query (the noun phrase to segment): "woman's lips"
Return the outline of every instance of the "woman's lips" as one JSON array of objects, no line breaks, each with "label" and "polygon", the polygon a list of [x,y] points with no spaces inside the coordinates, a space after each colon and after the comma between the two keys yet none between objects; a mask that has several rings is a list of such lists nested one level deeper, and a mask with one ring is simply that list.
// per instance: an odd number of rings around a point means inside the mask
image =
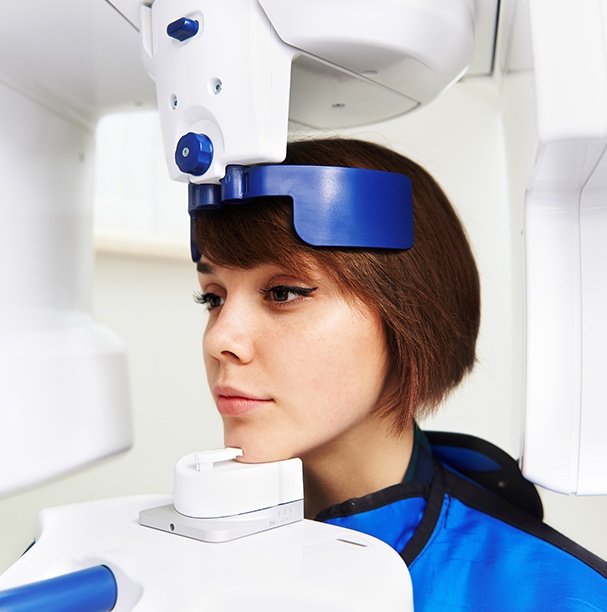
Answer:
[{"label": "woman's lips", "polygon": [[253,396],[237,390],[216,388],[213,394],[216,399],[216,405],[220,414],[224,416],[242,416],[269,404],[273,400]]}]

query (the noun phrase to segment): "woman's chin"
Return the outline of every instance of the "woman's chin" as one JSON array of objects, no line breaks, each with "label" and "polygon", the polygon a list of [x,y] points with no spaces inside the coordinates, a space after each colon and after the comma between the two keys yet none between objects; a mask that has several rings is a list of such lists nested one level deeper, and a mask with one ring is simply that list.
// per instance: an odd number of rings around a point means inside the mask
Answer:
[{"label": "woman's chin", "polygon": [[224,419],[224,446],[242,449],[243,455],[236,460],[245,463],[264,463],[285,460],[297,456],[298,444],[291,432],[286,428],[273,427],[265,422],[260,424],[243,419]]},{"label": "woman's chin", "polygon": [[251,464],[256,463],[264,463],[280,461],[292,458],[292,456],[274,451],[274,452],[271,451],[244,447],[240,446],[243,451],[243,455],[237,458],[236,460],[242,463],[247,463]]},{"label": "woman's chin", "polygon": [[249,442],[245,439],[226,436],[224,440],[225,447],[239,448],[243,451],[243,455],[235,459],[243,463],[263,463],[279,461],[289,459],[294,456],[285,449],[277,446],[263,445],[256,441]]}]

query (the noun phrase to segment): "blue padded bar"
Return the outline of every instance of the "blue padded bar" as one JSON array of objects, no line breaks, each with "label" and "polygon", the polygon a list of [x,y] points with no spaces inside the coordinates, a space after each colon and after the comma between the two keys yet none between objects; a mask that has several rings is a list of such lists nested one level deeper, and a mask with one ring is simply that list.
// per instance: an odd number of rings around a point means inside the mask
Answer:
[{"label": "blue padded bar", "polygon": [[117,587],[115,577],[109,568],[101,565],[94,567],[0,592],[0,612],[104,612],[108,612],[114,608],[117,598]]}]

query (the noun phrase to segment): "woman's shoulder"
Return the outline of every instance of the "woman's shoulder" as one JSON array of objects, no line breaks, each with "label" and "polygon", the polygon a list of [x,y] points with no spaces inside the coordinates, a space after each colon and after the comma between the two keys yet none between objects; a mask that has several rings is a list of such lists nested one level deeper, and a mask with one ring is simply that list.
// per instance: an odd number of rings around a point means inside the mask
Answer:
[{"label": "woman's shoulder", "polygon": [[[430,433],[428,439],[438,460],[433,485],[436,507],[433,529],[428,529],[413,558],[406,559],[412,575],[417,609],[461,609],[475,601],[474,609],[511,610],[607,610],[607,563],[542,522],[540,504],[538,509],[535,489],[507,466],[505,472],[499,466],[503,459],[493,463],[493,450],[483,458],[475,455],[479,448],[477,442],[468,447],[463,440]],[[525,482],[502,483],[506,473]],[[503,489],[509,489],[506,496],[499,496],[500,481]],[[531,497],[527,500],[521,499],[526,493]]]}]

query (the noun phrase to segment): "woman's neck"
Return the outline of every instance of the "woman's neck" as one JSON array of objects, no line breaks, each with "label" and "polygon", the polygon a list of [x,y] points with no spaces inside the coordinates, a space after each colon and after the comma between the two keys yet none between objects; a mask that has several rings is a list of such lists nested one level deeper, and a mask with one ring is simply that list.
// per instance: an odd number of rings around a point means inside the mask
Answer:
[{"label": "woman's neck", "polygon": [[306,518],[313,518],[323,509],[351,498],[360,497],[398,483],[402,481],[406,472],[412,452],[414,435],[413,425],[398,437],[393,433],[388,419],[379,419],[373,416],[330,443],[302,457],[304,466],[304,498]]}]

